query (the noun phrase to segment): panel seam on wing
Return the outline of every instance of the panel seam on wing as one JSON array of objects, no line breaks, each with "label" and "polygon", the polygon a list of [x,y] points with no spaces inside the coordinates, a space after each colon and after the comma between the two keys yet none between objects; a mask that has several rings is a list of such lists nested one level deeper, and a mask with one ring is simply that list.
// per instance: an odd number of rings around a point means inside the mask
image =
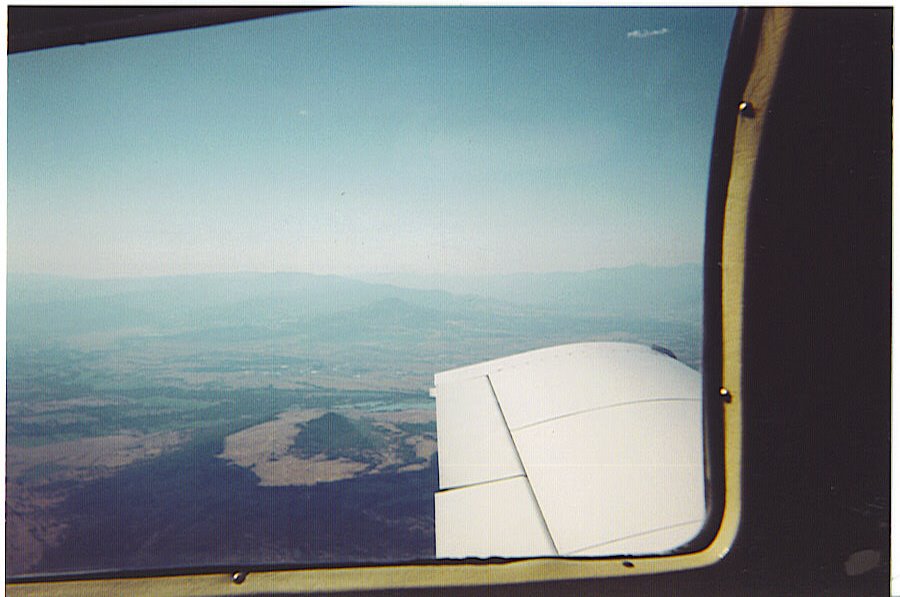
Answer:
[{"label": "panel seam on wing", "polygon": [[527,478],[525,474],[521,472],[521,474],[512,475],[499,478],[473,482],[473,483],[442,488],[436,493],[446,493],[452,491],[493,484],[503,482],[522,477],[523,478]]},{"label": "panel seam on wing", "polygon": [[[702,398],[652,398],[625,402],[621,402],[584,409],[573,412],[555,416],[532,423],[525,424],[515,428],[507,427],[512,433],[538,426],[551,422],[593,412],[619,407],[642,404],[665,402],[700,402]],[[493,384],[491,388],[493,392]],[[488,379],[490,383],[489,375]]]},{"label": "panel seam on wing", "polygon": [[599,548],[607,545],[621,542],[655,533],[693,525],[702,524],[703,519],[700,519],[658,528],[638,533],[591,545],[568,552],[562,555],[576,555],[580,552]]},{"label": "panel seam on wing", "polygon": [[[550,540],[557,555],[560,555],[560,550],[551,532],[542,508],[529,478],[514,438],[512,438],[513,444],[515,454],[523,473],[528,489],[540,515],[541,522]],[[510,428],[505,414],[497,396],[495,389],[489,375],[485,375],[490,390],[493,398],[501,414],[504,424],[510,432],[510,436],[512,437],[512,431]]]}]

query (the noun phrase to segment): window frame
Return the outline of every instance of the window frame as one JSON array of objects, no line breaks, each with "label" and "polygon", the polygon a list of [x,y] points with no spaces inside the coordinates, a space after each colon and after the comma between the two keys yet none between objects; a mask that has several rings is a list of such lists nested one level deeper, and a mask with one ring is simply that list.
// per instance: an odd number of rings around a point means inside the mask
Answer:
[{"label": "window frame", "polygon": [[7,580],[6,587],[9,595],[92,593],[178,595],[283,593],[419,588],[441,588],[638,576],[696,569],[714,565],[729,553],[738,535],[741,516],[743,441],[742,418],[742,368],[744,266],[747,218],[756,157],[766,119],[766,109],[793,16],[793,9],[742,9],[736,16],[719,98],[708,195],[704,274],[703,394],[709,513],[707,524],[699,538],[675,554],[628,557],[587,558],[548,557],[519,559],[451,560],[389,564],[298,568],[294,565],[220,566],[173,570],[84,573],[23,577]]}]

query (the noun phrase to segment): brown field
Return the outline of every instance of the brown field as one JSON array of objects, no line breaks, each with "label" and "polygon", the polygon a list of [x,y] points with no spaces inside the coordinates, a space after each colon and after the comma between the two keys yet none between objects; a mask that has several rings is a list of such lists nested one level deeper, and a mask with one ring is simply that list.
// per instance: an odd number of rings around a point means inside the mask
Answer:
[{"label": "brown field", "polygon": [[172,448],[186,440],[186,434],[177,432],[163,432],[154,434],[124,433],[109,436],[93,437],[31,447],[7,445],[6,475],[8,479],[17,479],[27,475],[32,482],[38,479],[45,482],[68,480],[87,481],[111,474],[120,468],[141,460],[159,456],[164,450]]},{"label": "brown field", "polygon": [[[300,486],[352,478],[365,474],[376,474],[392,467],[402,472],[424,469],[438,447],[432,434],[408,434],[398,427],[398,423],[423,423],[435,421],[434,410],[411,410],[384,412],[373,412],[358,410],[341,410],[340,414],[350,419],[366,418],[387,440],[386,447],[378,453],[376,464],[345,458],[328,459],[323,453],[305,458],[290,451],[299,432],[298,425],[321,416],[327,412],[323,408],[284,412],[275,420],[258,425],[226,437],[224,452],[218,456],[237,465],[250,469],[260,480],[260,486]],[[422,458],[424,462],[405,462],[400,454],[404,445],[413,447],[417,458]]]},{"label": "brown field", "polygon": [[187,436],[176,431],[146,435],[137,433],[88,438],[31,447],[6,445],[6,561],[8,574],[19,574],[31,571],[38,565],[45,552],[58,544],[62,540],[67,526],[52,515],[52,508],[66,499],[65,491],[54,487],[54,483],[61,481],[87,481],[111,475],[121,468],[138,461],[155,457],[183,442]]},{"label": "brown field", "polygon": [[44,486],[35,487],[21,482],[8,479],[6,489],[6,556],[7,574],[19,574],[31,571],[40,561],[45,551],[57,545],[61,541],[67,526],[49,514],[53,507],[65,499],[64,494]]}]

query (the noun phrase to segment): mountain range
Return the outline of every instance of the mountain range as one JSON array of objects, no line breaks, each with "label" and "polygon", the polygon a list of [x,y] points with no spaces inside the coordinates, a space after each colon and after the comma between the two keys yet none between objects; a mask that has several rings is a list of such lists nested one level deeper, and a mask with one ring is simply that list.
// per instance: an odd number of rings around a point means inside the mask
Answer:
[{"label": "mountain range", "polygon": [[7,335],[11,339],[55,338],[84,333],[133,331],[151,335],[237,329],[242,339],[246,334],[275,335],[313,327],[335,335],[367,329],[423,330],[463,323],[468,328],[501,329],[511,321],[532,326],[551,321],[616,320],[667,322],[699,326],[702,314],[702,266],[691,264],[672,267],[637,266],[579,272],[454,276],[381,275],[362,279],[302,273],[228,273],[145,278],[85,279],[29,274],[7,274]]}]

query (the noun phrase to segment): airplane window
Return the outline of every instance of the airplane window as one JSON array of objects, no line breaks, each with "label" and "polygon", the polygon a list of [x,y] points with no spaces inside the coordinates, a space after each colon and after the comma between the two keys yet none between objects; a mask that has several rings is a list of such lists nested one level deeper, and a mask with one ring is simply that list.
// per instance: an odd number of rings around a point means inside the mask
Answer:
[{"label": "airplane window", "polygon": [[[645,426],[651,421],[698,425],[705,197],[714,114],[734,9],[442,8],[363,7],[320,11],[8,56],[8,132],[6,565],[9,576],[263,563],[332,564],[491,556],[586,555],[666,552],[689,540],[703,522],[702,434],[690,437],[691,460],[665,464],[686,470],[693,504],[665,519],[656,508],[632,513],[644,526],[545,493],[584,480],[557,474],[560,457],[585,468],[626,445],[643,473],[587,484],[610,504],[650,503],[644,487],[661,487],[670,474],[653,459],[681,441],[678,425]],[[577,439],[581,451],[554,444],[560,436]],[[531,496],[504,514],[489,504],[507,504]],[[602,406],[583,397],[604,388]]]}]

